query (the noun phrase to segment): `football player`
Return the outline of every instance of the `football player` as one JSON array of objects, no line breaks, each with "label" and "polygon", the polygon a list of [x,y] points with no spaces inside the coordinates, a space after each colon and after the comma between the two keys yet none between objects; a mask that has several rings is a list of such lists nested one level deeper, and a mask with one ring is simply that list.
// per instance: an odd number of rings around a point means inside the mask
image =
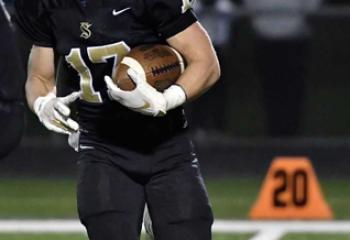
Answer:
[{"label": "football player", "polygon": [[[79,132],[78,184],[77,188],[78,210],[80,219],[87,229],[90,240],[110,240],[114,239],[133,240],[139,239],[141,229],[143,210],[147,202],[152,221],[154,237],[158,240],[211,240],[212,212],[195,153],[187,132],[187,124],[182,105],[198,97],[210,88],[219,78],[220,71],[218,61],[209,38],[192,11],[192,0],[17,0],[16,7],[17,23],[34,42],[30,57],[26,90],[28,103],[43,124],[50,130],[74,136]],[[136,69],[129,69],[128,74],[136,84],[135,90],[129,92],[120,90],[110,79],[111,71],[133,47],[143,44],[157,44],[170,44],[183,55],[187,62],[187,68],[176,84],[171,86],[162,93],[158,92],[145,81]],[[72,118],[69,106],[72,102],[76,102],[76,118]],[[54,59],[59,57],[56,67]]]},{"label": "football player", "polygon": [[24,109],[22,101],[23,99],[23,93],[21,79],[24,75],[19,59],[18,49],[15,42],[14,33],[10,21],[10,16],[7,11],[3,2],[0,0],[0,125],[2,128],[0,136],[0,158],[4,157],[17,146],[21,138],[24,124],[23,109]]}]

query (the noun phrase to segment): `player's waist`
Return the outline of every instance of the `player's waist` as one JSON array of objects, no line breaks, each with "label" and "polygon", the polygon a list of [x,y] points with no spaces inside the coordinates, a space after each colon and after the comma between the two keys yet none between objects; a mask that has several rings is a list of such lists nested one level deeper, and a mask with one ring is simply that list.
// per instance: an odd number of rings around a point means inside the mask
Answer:
[{"label": "player's waist", "polygon": [[167,138],[181,131],[188,126],[183,110],[179,108],[169,112],[165,117],[153,117],[145,116],[130,110],[117,104],[111,104],[97,107],[85,105],[83,103],[78,105],[78,121],[82,130],[86,133],[87,136],[96,137],[111,141],[120,141],[140,139],[144,139],[160,141],[164,138]]}]

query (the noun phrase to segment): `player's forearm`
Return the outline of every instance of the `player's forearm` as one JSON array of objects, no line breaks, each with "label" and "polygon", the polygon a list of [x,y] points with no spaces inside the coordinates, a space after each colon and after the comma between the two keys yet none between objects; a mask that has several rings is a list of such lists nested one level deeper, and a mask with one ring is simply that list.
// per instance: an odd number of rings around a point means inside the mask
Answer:
[{"label": "player's forearm", "polygon": [[220,68],[217,56],[211,42],[209,36],[203,27],[197,21],[185,30],[168,39],[168,43],[182,54],[182,56],[186,59],[187,65],[185,72],[182,75],[177,82],[185,91],[187,96],[187,100],[192,100],[198,97],[209,89],[219,79],[220,73]]},{"label": "player's forearm", "polygon": [[34,103],[37,98],[43,96],[45,96],[49,93],[54,91],[54,85],[52,81],[43,78],[39,76],[29,76],[25,86],[27,103],[28,103],[29,107],[33,110]]},{"label": "player's forearm", "polygon": [[176,83],[181,86],[185,91],[187,96],[187,100],[190,101],[195,99],[206,92],[208,90],[217,82],[220,76],[220,67],[217,58],[213,56],[213,57],[209,59],[199,60],[189,63],[184,73]]},{"label": "player's forearm", "polygon": [[53,91],[55,86],[54,77],[55,76],[54,71],[55,67],[54,66],[54,53],[52,48],[47,48],[43,47],[33,46],[30,55],[28,65],[28,76],[25,88],[26,88],[26,96],[29,107],[33,110],[34,103],[37,98],[42,96],[46,96],[49,92]]}]

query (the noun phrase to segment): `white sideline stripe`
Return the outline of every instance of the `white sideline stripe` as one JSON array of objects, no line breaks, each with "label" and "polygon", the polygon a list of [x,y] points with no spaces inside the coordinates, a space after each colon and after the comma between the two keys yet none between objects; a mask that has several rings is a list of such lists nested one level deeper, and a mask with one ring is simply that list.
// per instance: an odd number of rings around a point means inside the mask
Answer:
[{"label": "white sideline stripe", "polygon": [[[320,233],[350,233],[350,221],[260,221],[216,220],[213,226],[213,232],[220,233],[258,233],[250,240],[277,240],[287,233],[306,233],[304,232],[313,233],[315,232]],[[63,220],[50,219],[46,220],[0,220],[0,233],[77,233],[86,233],[85,229],[78,220]]]},{"label": "white sideline stripe", "polygon": [[0,220],[0,232],[3,233],[19,232],[48,233],[52,232],[53,233],[79,233],[86,232],[83,226],[79,221],[75,220]]},{"label": "white sideline stripe", "polygon": [[288,232],[322,232],[320,233],[328,232],[330,233],[335,232],[339,232],[350,233],[350,221],[234,221],[218,220],[214,222],[213,230],[219,232],[235,232],[239,233],[258,232],[271,229],[277,229]]},{"label": "white sideline stripe", "polygon": [[278,229],[268,229],[266,230],[258,232],[253,238],[249,239],[251,240],[278,240],[285,235],[286,232],[282,230]]},{"label": "white sideline stripe", "polygon": [[350,233],[350,221],[228,221],[216,220],[213,227],[213,232],[228,233],[252,233],[257,232],[257,234],[249,240],[278,240],[283,237],[287,233],[344,233]]}]

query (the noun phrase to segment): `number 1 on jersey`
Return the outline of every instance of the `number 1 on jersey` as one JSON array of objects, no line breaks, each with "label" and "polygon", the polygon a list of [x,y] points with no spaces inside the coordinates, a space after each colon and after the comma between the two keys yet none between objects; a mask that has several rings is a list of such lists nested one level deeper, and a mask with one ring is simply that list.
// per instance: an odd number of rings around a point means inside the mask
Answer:
[{"label": "number 1 on jersey", "polygon": [[[81,50],[78,48],[73,48],[68,56],[66,56],[66,61],[79,73],[80,79],[80,86],[82,93],[82,99],[88,102],[93,103],[102,103],[101,94],[94,89],[93,84],[93,77],[91,72],[81,55]],[[115,68],[120,62],[123,57],[130,51],[130,49],[125,42],[118,42],[118,43],[101,46],[87,48],[89,59],[92,63],[106,63],[108,58],[114,58],[113,70],[111,71],[111,75]]]},{"label": "number 1 on jersey", "polygon": [[72,67],[79,73],[80,79],[80,86],[82,93],[82,99],[89,102],[94,103],[102,103],[102,99],[100,93],[95,91],[93,85],[93,80],[92,75],[90,70],[85,63],[81,55],[81,51],[79,48],[75,48],[71,50],[70,54],[66,57],[66,61],[71,64]]}]

